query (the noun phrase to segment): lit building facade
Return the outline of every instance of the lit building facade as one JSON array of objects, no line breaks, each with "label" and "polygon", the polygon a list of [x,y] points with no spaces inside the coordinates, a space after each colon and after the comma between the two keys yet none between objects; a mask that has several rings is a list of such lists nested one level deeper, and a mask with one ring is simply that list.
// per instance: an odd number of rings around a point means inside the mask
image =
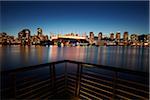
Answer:
[{"label": "lit building facade", "polygon": [[110,33],[110,40],[114,40],[114,33]]},{"label": "lit building facade", "polygon": [[102,33],[101,31],[98,35],[98,41],[102,40]]},{"label": "lit building facade", "polygon": [[38,36],[42,34],[43,32],[41,28],[37,28],[37,32]]},{"label": "lit building facade", "polygon": [[94,44],[94,34],[95,33],[91,32],[89,34],[90,38],[89,36],[89,42],[90,44]]},{"label": "lit building facade", "polygon": [[30,35],[31,33],[29,29],[24,29],[18,33],[18,37],[21,42],[21,45],[30,45]]},{"label": "lit building facade", "polygon": [[128,41],[128,32],[124,32],[123,36],[123,40],[126,41]]},{"label": "lit building facade", "polygon": [[117,41],[121,39],[121,35],[120,32],[117,32],[116,35],[116,39]]},{"label": "lit building facade", "polygon": [[130,37],[131,42],[136,43],[134,42],[138,42],[138,35],[136,34],[131,34]]}]

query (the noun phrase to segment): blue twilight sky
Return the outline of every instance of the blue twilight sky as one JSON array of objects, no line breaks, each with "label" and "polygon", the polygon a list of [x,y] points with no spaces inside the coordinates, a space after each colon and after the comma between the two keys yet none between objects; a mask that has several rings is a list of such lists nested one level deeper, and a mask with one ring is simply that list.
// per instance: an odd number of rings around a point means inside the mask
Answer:
[{"label": "blue twilight sky", "polygon": [[122,35],[124,31],[128,31],[130,35],[131,34],[133,33],[144,34],[148,34],[149,32],[149,1],[19,1],[1,1],[1,25],[0,32],[5,32],[11,35],[13,35],[17,36],[17,33],[22,30],[22,29],[27,28],[31,30],[31,35],[36,34],[37,28],[40,27],[43,29],[44,34],[46,34],[50,35],[50,32],[55,33],[64,33],[62,34],[74,32],[82,34],[82,33],[86,32],[88,35],[90,31],[93,31],[97,36],[97,33],[101,32],[107,35],[111,33],[109,32],[115,32],[120,31]]}]

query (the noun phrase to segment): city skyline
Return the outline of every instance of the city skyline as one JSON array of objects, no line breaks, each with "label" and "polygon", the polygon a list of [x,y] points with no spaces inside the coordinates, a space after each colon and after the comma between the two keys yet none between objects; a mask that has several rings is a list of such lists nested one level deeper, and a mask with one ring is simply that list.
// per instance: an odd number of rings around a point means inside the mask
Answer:
[{"label": "city skyline", "polygon": [[147,1],[92,1],[88,1],[84,2],[78,1],[71,1],[73,2],[67,1],[66,2],[62,1],[57,2],[51,1],[20,1],[22,2],[16,1],[1,1],[2,14],[1,19],[2,24],[1,22],[2,29],[1,27],[1,32],[5,32],[11,35],[17,36],[18,32],[25,28],[30,29],[32,35],[37,33],[37,27],[39,27],[43,29],[43,33],[49,35],[50,35],[50,32],[56,33],[60,33],[64,34],[74,32],[72,33],[77,33],[81,34],[85,32],[87,33],[87,36],[91,31],[95,33],[96,33],[96,36],[100,31],[104,34],[109,35],[111,31],[115,33],[119,31],[123,34],[126,30],[127,31],[131,34],[135,33],[140,34],[149,34],[149,2]]}]

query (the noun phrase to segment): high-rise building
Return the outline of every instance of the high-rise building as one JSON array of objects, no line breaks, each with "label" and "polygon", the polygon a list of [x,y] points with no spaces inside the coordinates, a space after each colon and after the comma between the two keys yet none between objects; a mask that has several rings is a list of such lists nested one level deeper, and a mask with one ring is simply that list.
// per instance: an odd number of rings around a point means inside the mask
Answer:
[{"label": "high-rise building", "polygon": [[89,32],[91,33],[88,35],[90,35],[89,39],[89,43],[92,44],[94,43],[94,33],[93,32]]},{"label": "high-rise building", "polygon": [[126,41],[128,41],[128,32],[124,32],[123,36],[123,40]]},{"label": "high-rise building", "polygon": [[102,33],[101,31],[98,35],[98,41],[102,40]]},{"label": "high-rise building", "polygon": [[41,28],[37,28],[37,31],[38,37],[41,33],[42,35],[42,29]]},{"label": "high-rise building", "polygon": [[18,38],[21,38],[19,39],[24,38],[28,38],[26,39],[30,38],[30,30],[28,29],[24,29],[18,33]]},{"label": "high-rise building", "polygon": [[114,40],[114,33],[110,33],[110,39],[113,40]]},{"label": "high-rise building", "polygon": [[138,40],[138,35],[136,34],[131,34],[130,37],[131,42],[137,42]]},{"label": "high-rise building", "polygon": [[25,44],[30,45],[30,30],[28,29],[24,29],[18,33],[18,37],[20,40],[22,45],[27,45]]},{"label": "high-rise building", "polygon": [[138,40],[141,42],[146,42],[148,39],[148,35],[144,34],[138,36]]},{"label": "high-rise building", "polygon": [[121,37],[120,32],[117,32],[116,35],[116,40],[120,40]]},{"label": "high-rise building", "polygon": [[48,35],[46,35],[45,38],[45,40],[48,40]]}]

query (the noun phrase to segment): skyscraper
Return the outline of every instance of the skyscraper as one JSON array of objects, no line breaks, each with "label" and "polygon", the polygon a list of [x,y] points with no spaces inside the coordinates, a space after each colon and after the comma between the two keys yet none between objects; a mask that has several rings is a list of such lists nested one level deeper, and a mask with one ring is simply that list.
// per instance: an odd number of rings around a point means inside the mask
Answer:
[{"label": "skyscraper", "polygon": [[38,37],[41,33],[42,35],[42,29],[41,28],[37,28],[37,31]]},{"label": "skyscraper", "polygon": [[120,36],[121,38],[120,33],[121,32],[117,32],[116,35],[116,40],[120,40]]},{"label": "skyscraper", "polygon": [[126,41],[128,41],[128,32],[124,32],[123,36],[123,40]]},{"label": "skyscraper", "polygon": [[136,34],[131,34],[130,36],[131,42],[137,42],[138,40],[138,35]]},{"label": "skyscraper", "polygon": [[110,33],[110,39],[113,40],[114,40],[114,33]]},{"label": "skyscraper", "polygon": [[30,45],[30,35],[31,31],[28,29],[24,29],[18,33],[18,37],[21,41],[21,44],[24,45]]},{"label": "skyscraper", "polygon": [[94,44],[94,34],[95,33],[91,32],[90,32],[89,36],[90,34],[89,42],[90,44]]},{"label": "skyscraper", "polygon": [[101,31],[98,35],[98,41],[102,40],[102,33]]}]

